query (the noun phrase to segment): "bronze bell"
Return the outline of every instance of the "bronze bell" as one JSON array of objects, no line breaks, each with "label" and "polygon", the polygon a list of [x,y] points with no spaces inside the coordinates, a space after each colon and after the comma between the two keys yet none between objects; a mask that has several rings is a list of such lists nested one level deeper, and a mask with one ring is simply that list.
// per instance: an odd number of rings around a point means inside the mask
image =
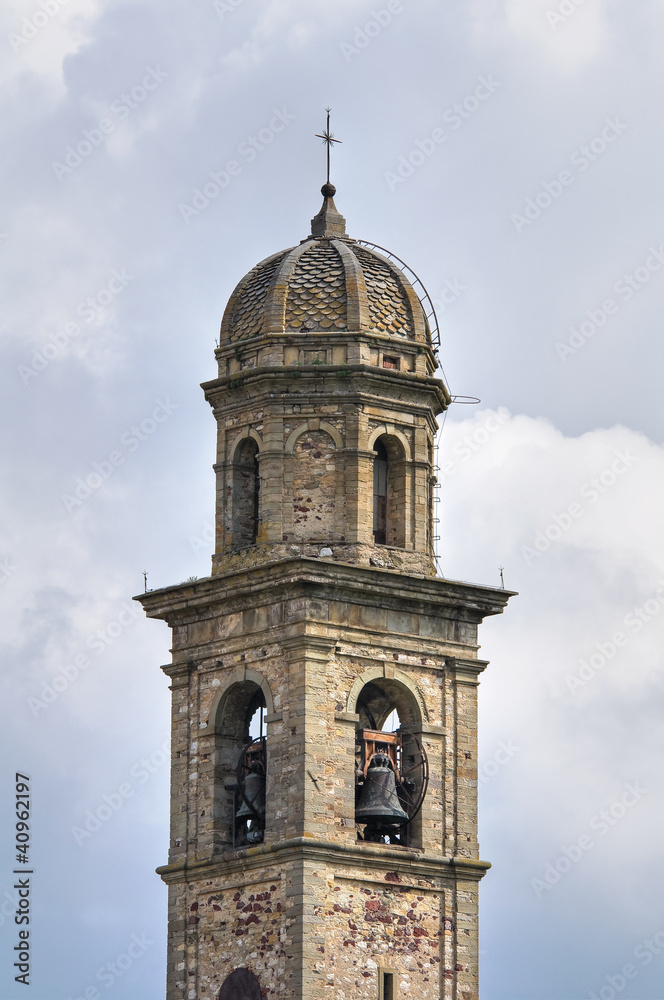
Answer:
[{"label": "bronze bell", "polygon": [[[254,820],[258,817],[262,819],[265,812],[265,775],[257,771],[249,771],[246,776],[244,786],[244,796],[241,804],[236,814],[236,819],[249,820]],[[247,799],[251,806],[247,805]]]},{"label": "bronze bell", "polygon": [[395,774],[390,765],[389,758],[384,754],[375,754],[370,763],[355,812],[355,818],[357,823],[367,823],[373,826],[403,825],[409,821],[409,817],[402,807],[397,795]]}]

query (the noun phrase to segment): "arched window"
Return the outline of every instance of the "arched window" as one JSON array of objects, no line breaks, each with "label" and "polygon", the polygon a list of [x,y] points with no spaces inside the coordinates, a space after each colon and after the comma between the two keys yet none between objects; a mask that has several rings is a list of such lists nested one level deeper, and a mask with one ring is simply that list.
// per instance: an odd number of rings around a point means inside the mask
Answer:
[{"label": "arched window", "polygon": [[215,841],[218,846],[231,847],[260,843],[264,836],[267,771],[267,748],[265,718],[265,696],[260,686],[252,681],[243,681],[230,687],[219,707],[215,730],[215,799],[214,811]]},{"label": "arched window", "polygon": [[255,544],[258,536],[259,516],[259,500],[260,482],[258,456],[258,444],[251,438],[245,438],[237,447],[234,455],[232,473],[232,547],[236,549]]},{"label": "arched window", "polygon": [[374,446],[373,479],[373,536],[376,544],[385,544],[387,535],[387,483],[388,461],[387,451],[380,438]]},{"label": "arched window", "polygon": [[406,466],[403,446],[396,436],[383,435],[377,439],[374,446],[373,477],[373,535],[375,544],[385,544],[397,547],[405,547],[406,491]]},{"label": "arched window", "polygon": [[422,744],[408,729],[418,725],[420,713],[411,693],[396,681],[380,678],[366,684],[359,695],[356,706],[360,724],[356,732],[356,797],[355,814],[359,841],[404,845],[413,844],[421,837],[416,821],[428,785],[428,761]]},{"label": "arched window", "polygon": [[222,986],[220,991],[218,1000],[262,1000],[262,995],[260,985],[258,980],[250,970],[245,968],[238,968],[227,977]]}]

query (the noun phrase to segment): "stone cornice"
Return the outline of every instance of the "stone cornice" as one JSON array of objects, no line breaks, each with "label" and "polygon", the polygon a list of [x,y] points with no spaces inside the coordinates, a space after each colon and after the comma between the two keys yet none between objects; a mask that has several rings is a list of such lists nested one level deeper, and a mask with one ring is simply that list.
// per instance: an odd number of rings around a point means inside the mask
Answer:
[{"label": "stone cornice", "polygon": [[179,661],[161,666],[162,671],[171,679],[170,690],[188,686],[190,675],[198,669],[198,665],[190,659],[185,661]]},{"label": "stone cornice", "polygon": [[149,617],[160,618],[174,624],[199,617],[207,610],[218,614],[223,610],[220,606],[250,593],[255,594],[293,587],[315,592],[318,597],[327,592],[334,600],[345,601],[361,595],[362,604],[385,606],[387,601],[396,602],[395,606],[417,613],[439,614],[444,609],[464,610],[467,620],[480,622],[484,617],[501,613],[514,592],[502,589],[448,580],[436,577],[412,577],[393,571],[304,558],[264,562],[251,569],[213,576],[137,595],[134,599],[141,603]]},{"label": "stone cornice", "polygon": [[437,737],[442,737],[448,734],[447,728],[440,724],[427,722],[422,722],[415,724],[401,724],[401,731],[405,733],[411,733],[416,736]]},{"label": "stone cornice", "polygon": [[307,632],[301,632],[282,639],[279,644],[281,649],[288,653],[291,659],[296,660],[301,657],[312,659],[328,660],[330,652],[334,649],[337,641],[336,637],[324,636]]},{"label": "stone cornice", "polygon": [[360,718],[360,714],[342,711],[341,711],[339,712],[335,712],[335,721],[351,725],[355,727],[359,724]]},{"label": "stone cornice", "polygon": [[479,684],[479,674],[485,670],[488,665],[489,661],[448,656],[446,659],[446,666],[454,675],[456,680],[470,684]]},{"label": "stone cornice", "polygon": [[[400,408],[407,411],[420,412],[424,404],[417,404],[401,397],[405,387],[410,395],[417,391],[433,395],[437,401],[436,412],[442,412],[450,404],[450,396],[442,381],[429,375],[421,375],[411,372],[379,368],[372,365],[352,363],[334,365],[262,366],[248,368],[201,383],[206,398],[214,407],[218,406],[215,397],[241,388],[244,396],[249,385],[274,380],[298,380],[297,395],[309,391],[305,386],[313,379],[317,384],[316,394],[319,402],[327,394],[321,383],[328,380],[335,383],[341,378],[348,382],[345,388],[344,396],[347,401],[362,400],[373,400],[384,395],[386,402],[393,404],[393,399],[385,393],[396,393]],[[328,392],[337,400],[338,389],[331,384]],[[361,376],[361,385],[354,385],[353,376]]]},{"label": "stone cornice", "polygon": [[189,880],[238,875],[245,885],[245,873],[279,864],[306,861],[320,864],[333,862],[336,867],[356,867],[365,871],[379,871],[398,875],[399,879],[384,879],[385,885],[406,888],[409,880],[420,878],[449,880],[450,878],[479,881],[490,867],[490,863],[477,859],[447,856],[433,857],[416,848],[369,844],[347,845],[329,841],[318,841],[308,838],[295,838],[291,840],[231,850],[223,854],[165,865],[155,869],[166,884],[183,883]]}]

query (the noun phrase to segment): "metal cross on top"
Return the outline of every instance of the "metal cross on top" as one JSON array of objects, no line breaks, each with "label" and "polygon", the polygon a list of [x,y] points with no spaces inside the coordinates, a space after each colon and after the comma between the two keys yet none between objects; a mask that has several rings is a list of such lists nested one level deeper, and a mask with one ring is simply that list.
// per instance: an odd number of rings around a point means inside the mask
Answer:
[{"label": "metal cross on top", "polygon": [[321,138],[326,145],[327,149],[327,183],[330,184],[330,149],[333,143],[340,143],[341,140],[334,138],[330,130],[330,114],[331,108],[326,108],[327,116],[327,122],[325,132],[322,134],[316,134],[316,137]]}]

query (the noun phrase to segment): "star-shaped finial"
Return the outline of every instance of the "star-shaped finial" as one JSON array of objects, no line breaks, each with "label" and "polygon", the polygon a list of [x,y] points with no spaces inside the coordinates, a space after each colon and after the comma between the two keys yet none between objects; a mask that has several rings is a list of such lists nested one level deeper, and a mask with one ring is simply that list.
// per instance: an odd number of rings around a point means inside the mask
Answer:
[{"label": "star-shaped finial", "polygon": [[330,115],[331,109],[329,107],[325,109],[327,113],[327,121],[326,128],[323,134],[316,134],[316,137],[321,138],[326,145],[327,149],[327,183],[329,186],[330,180],[330,149],[333,143],[340,143],[341,140],[334,138],[333,134],[330,131]]}]

